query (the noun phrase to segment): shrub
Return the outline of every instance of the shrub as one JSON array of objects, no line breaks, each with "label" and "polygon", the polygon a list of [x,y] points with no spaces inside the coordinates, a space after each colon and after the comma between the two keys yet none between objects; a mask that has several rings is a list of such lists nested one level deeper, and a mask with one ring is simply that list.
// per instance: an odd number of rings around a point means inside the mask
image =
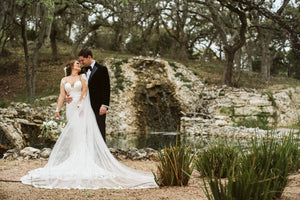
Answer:
[{"label": "shrub", "polygon": [[277,108],[277,106],[276,101],[272,92],[273,91],[268,91],[270,90],[264,92],[264,95],[265,93],[268,97],[268,100],[271,101],[273,107]]},{"label": "shrub", "polygon": [[178,66],[173,62],[168,62],[170,66],[172,66],[175,72],[178,68]]},{"label": "shrub", "polygon": [[113,64],[113,65],[115,72],[116,84],[116,88],[113,89],[113,91],[115,91],[118,95],[119,90],[124,91],[124,87],[123,83],[125,78],[122,71],[121,65],[126,62],[128,62],[128,60],[127,59],[123,59],[125,60],[118,61]]},{"label": "shrub", "polygon": [[239,121],[236,124],[236,126],[243,126],[247,128],[255,128],[257,127],[261,129],[266,130],[270,129],[271,127],[268,126],[268,121],[267,116],[263,115],[259,115],[255,118],[250,118]]},{"label": "shrub", "polygon": [[211,193],[209,192],[204,180],[204,190],[208,199],[223,200],[231,200],[235,199],[250,200],[271,200],[280,197],[287,183],[287,177],[289,173],[297,169],[299,165],[298,146],[299,141],[295,141],[291,133],[291,135],[279,141],[273,138],[259,141],[255,139],[250,143],[249,147],[245,150],[240,146],[239,152],[241,153],[238,160],[234,159],[232,166],[227,172],[226,176],[227,180],[223,181],[214,174],[212,173],[208,173],[207,180]]},{"label": "shrub", "polygon": [[193,155],[191,151],[191,148],[187,148],[183,146],[178,146],[177,144],[174,146],[171,145],[169,148],[166,147],[158,153],[159,160],[159,164],[157,168],[157,174],[153,173],[155,178],[156,183],[160,186],[183,186],[187,185],[193,170]]},{"label": "shrub", "polygon": [[211,147],[204,151],[198,154],[197,158],[195,161],[195,166],[197,171],[203,176],[215,176],[219,178],[224,178],[229,172],[229,170],[232,166],[235,159],[237,158],[238,154],[233,147],[231,147],[226,145],[224,146],[219,144],[216,146]]},{"label": "shrub", "polygon": [[220,109],[220,113],[222,113],[228,116],[233,116],[234,114],[234,107],[233,106],[229,107],[222,106]]},{"label": "shrub", "polygon": [[9,101],[5,99],[0,99],[0,108],[7,108],[9,105]]},{"label": "shrub", "polygon": [[191,82],[191,80],[190,80],[184,76],[181,72],[177,72],[175,75],[175,77],[181,78],[180,79],[181,81],[186,82]]}]

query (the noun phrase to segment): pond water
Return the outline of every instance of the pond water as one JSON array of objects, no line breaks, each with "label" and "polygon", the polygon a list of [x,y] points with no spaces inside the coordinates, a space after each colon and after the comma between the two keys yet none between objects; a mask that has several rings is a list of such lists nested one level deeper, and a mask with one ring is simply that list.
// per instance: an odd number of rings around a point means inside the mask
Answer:
[{"label": "pond water", "polygon": [[108,147],[117,149],[118,148],[123,149],[127,149],[133,147],[140,149],[149,147],[156,150],[161,149],[165,147],[169,147],[171,145],[176,145],[176,140],[178,144],[184,144],[193,148],[194,149],[199,149],[204,148],[211,143],[218,142],[218,139],[212,137],[204,136],[195,136],[181,135],[174,132],[149,132],[151,133],[138,134],[116,135],[106,135],[106,142]]},{"label": "pond water", "polygon": [[[108,147],[118,149],[128,149],[134,147],[139,149],[146,148],[151,148],[157,150],[167,147],[176,145],[176,140],[179,145],[182,144],[190,147],[195,150],[201,150],[205,149],[211,145],[215,144],[220,143],[221,145],[227,143],[231,145],[242,146],[246,147],[250,144],[251,139],[242,139],[222,137],[216,137],[205,135],[198,136],[188,135],[181,135],[174,132],[151,132],[147,133],[140,134],[114,135],[106,135],[106,142]],[[299,136],[294,135],[295,141],[299,141],[298,142],[300,146],[300,141]],[[281,139],[277,139],[280,141]]]}]

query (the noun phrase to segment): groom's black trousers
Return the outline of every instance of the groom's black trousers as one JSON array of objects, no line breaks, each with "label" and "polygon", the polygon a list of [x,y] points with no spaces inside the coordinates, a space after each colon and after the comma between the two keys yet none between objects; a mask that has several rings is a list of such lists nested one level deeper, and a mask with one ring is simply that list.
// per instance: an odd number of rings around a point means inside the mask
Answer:
[{"label": "groom's black trousers", "polygon": [[98,126],[102,135],[104,142],[106,142],[106,139],[105,134],[106,136],[105,128],[106,114],[104,115],[99,115],[99,113],[95,113],[96,118]]}]

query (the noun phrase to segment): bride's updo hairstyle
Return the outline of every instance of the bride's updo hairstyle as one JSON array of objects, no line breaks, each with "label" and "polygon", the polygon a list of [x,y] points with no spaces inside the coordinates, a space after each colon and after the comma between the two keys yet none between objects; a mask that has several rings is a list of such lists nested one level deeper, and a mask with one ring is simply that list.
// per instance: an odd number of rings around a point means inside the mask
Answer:
[{"label": "bride's updo hairstyle", "polygon": [[76,60],[73,60],[69,61],[66,65],[64,69],[65,73],[65,76],[67,76],[71,75],[72,69]]}]

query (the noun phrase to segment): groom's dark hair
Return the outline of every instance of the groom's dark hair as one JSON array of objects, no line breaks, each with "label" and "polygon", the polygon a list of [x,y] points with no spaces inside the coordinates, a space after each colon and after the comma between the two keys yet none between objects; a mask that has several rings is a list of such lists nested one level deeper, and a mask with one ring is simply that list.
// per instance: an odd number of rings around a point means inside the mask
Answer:
[{"label": "groom's dark hair", "polygon": [[83,48],[85,49],[80,49],[82,50],[78,53],[78,57],[80,56],[84,56],[82,57],[86,58],[90,55],[93,59],[93,55],[91,50],[87,48]]}]

